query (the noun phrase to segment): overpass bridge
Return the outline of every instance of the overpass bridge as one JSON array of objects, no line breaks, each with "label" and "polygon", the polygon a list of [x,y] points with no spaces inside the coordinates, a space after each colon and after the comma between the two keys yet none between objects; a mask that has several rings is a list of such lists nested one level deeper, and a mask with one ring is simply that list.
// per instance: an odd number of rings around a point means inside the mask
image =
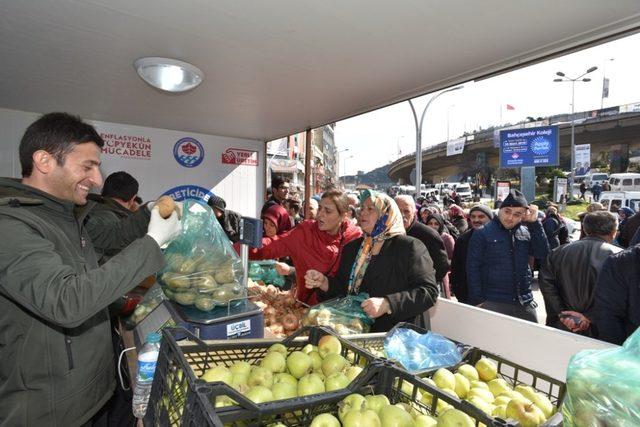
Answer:
[{"label": "overpass bridge", "polygon": [[[499,144],[499,131],[512,128],[533,127],[551,125],[559,125],[560,153],[560,168],[568,171],[570,167],[570,154],[571,120],[574,120],[575,144],[591,144],[591,161],[610,165],[610,173],[625,172],[630,160],[640,156],[640,102],[598,110],[552,116],[541,120],[521,123],[511,126],[482,130],[465,136],[465,146],[462,154],[447,156],[447,143],[443,142],[422,151],[423,182],[458,181],[461,177],[478,176],[482,182],[486,182],[497,172],[499,160],[499,151],[496,144]],[[410,175],[415,166],[415,152],[397,160],[390,165],[388,175],[395,182],[402,184],[410,184]]]}]

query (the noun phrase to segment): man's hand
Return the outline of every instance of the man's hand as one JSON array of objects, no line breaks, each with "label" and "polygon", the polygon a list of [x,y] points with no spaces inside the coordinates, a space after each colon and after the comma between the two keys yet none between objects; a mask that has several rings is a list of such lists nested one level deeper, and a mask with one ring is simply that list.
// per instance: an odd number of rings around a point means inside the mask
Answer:
[{"label": "man's hand", "polygon": [[289,275],[291,271],[291,267],[287,264],[282,262],[276,262],[275,265],[275,269],[278,274],[282,276],[287,276]]},{"label": "man's hand", "polygon": [[538,207],[535,205],[531,204],[527,209],[528,209],[526,214],[522,221],[525,223],[533,223],[537,221],[538,219]]},{"label": "man's hand", "polygon": [[590,325],[590,320],[585,316],[581,313],[573,311],[562,311],[559,316],[561,321],[570,331],[575,333],[584,331],[588,329]]},{"label": "man's hand", "polygon": [[328,280],[326,276],[319,272],[315,270],[308,270],[304,276],[306,288],[311,289],[318,288],[325,292],[328,291]]},{"label": "man's hand", "polygon": [[175,210],[168,219],[163,219],[160,215],[159,210],[156,206],[151,212],[151,216],[147,234],[153,238],[161,248],[180,234],[182,229],[181,223]]},{"label": "man's hand", "polygon": [[386,298],[375,297],[373,298],[369,298],[362,302],[361,306],[367,315],[374,319],[388,313],[390,310],[389,302]]}]

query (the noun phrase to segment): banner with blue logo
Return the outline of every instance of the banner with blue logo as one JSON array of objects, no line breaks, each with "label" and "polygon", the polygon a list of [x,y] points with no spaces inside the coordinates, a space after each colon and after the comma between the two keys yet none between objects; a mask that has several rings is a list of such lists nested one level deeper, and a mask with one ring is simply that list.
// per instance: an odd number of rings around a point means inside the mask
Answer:
[{"label": "banner with blue logo", "polygon": [[182,185],[169,189],[162,194],[172,197],[175,201],[182,201],[189,198],[194,199],[198,199],[206,203],[213,194],[210,190],[196,185]]},{"label": "banner with blue logo", "polygon": [[500,131],[500,168],[513,168],[543,166],[555,166],[559,165],[559,134],[557,126],[544,126],[540,127],[512,129]]}]

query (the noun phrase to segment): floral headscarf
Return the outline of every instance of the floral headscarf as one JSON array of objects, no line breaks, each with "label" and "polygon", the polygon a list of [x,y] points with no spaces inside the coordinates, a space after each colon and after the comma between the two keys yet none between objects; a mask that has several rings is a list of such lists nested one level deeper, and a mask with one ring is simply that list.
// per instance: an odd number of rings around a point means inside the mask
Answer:
[{"label": "floral headscarf", "polygon": [[370,235],[366,233],[351,271],[348,285],[349,293],[358,293],[359,289],[372,255],[372,250],[375,244],[391,238],[398,235],[406,235],[401,214],[394,200],[385,194],[370,190],[366,190],[361,193],[360,200],[362,205],[368,198],[372,201],[378,214],[378,219]]}]

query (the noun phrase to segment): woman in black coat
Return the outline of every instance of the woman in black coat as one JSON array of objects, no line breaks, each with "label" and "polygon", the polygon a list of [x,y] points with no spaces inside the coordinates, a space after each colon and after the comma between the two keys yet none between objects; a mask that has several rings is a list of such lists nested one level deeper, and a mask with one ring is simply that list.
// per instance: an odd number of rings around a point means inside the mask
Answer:
[{"label": "woman in black coat", "polygon": [[362,308],[375,321],[370,332],[381,332],[390,330],[398,322],[405,321],[428,327],[428,315],[427,310],[435,304],[438,294],[433,264],[425,246],[419,240],[406,236],[400,213],[394,201],[386,195],[367,190],[361,195],[362,207],[359,220],[364,236],[351,242],[344,247],[338,271],[334,277],[327,277],[315,270],[309,270],[305,276],[305,280],[307,288],[320,288],[321,296],[326,299],[364,292],[370,295],[362,304]]}]

